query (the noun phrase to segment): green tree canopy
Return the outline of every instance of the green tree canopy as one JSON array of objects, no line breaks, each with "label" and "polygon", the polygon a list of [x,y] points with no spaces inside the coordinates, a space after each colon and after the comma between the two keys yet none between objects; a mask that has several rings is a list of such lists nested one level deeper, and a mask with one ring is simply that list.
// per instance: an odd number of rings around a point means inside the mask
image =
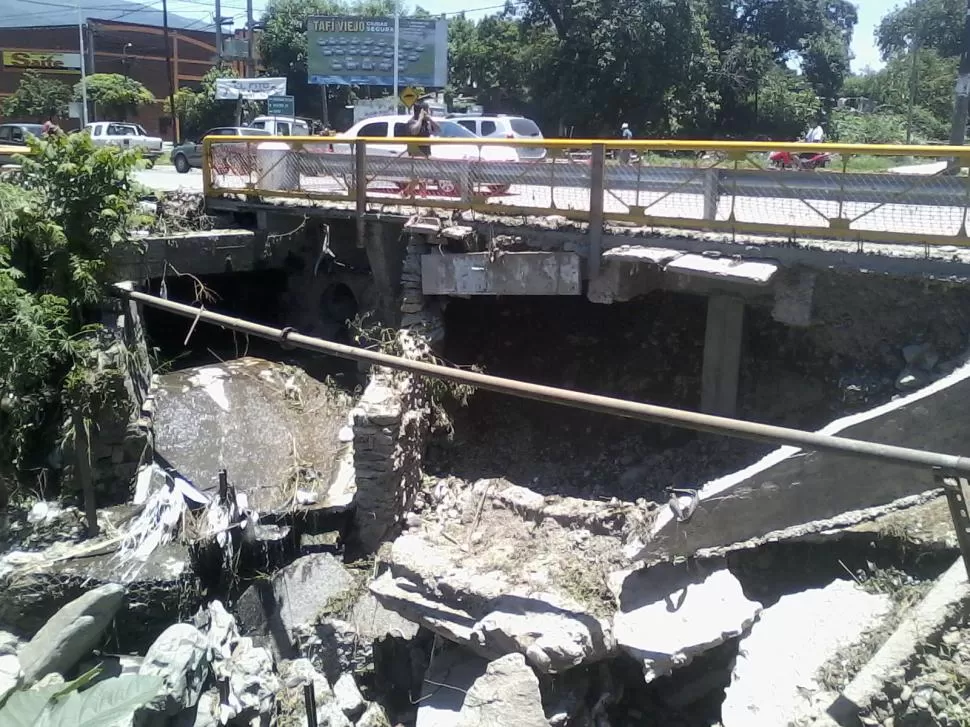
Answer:
[{"label": "green tree canopy", "polygon": [[120,74],[93,74],[86,77],[86,82],[79,82],[75,87],[75,100],[82,100],[82,83],[85,83],[88,102],[93,103],[101,112],[121,120],[127,119],[127,115],[143,105],[153,103],[155,99],[152,93],[140,82]]},{"label": "green tree canopy", "polygon": [[895,8],[883,18],[876,30],[876,39],[884,60],[905,53],[915,42],[921,47],[936,50],[942,58],[960,55],[961,37],[966,4],[964,0],[914,0],[910,3]]},{"label": "green tree canopy", "polygon": [[26,70],[16,91],[3,104],[3,115],[10,117],[41,117],[49,119],[66,116],[72,95],[70,87],[61,81],[47,77],[33,70]]}]

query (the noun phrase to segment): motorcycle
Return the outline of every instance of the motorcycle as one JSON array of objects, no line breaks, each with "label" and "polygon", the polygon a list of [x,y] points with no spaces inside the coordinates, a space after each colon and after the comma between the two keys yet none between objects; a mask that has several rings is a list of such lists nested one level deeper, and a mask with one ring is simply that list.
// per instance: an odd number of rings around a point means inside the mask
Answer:
[{"label": "motorcycle", "polygon": [[827,152],[817,152],[795,153],[789,150],[770,152],[769,157],[769,162],[772,167],[778,169],[813,170],[826,167],[832,158],[832,154]]}]

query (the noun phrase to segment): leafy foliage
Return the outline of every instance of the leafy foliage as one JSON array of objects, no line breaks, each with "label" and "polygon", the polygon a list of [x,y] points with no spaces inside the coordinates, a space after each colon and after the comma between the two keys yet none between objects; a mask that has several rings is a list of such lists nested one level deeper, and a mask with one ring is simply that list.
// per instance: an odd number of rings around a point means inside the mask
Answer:
[{"label": "leafy foliage", "polygon": [[146,704],[157,694],[163,683],[161,677],[136,675],[105,680],[83,691],[78,691],[74,688],[52,687],[36,691],[18,691],[12,694],[0,710],[0,723],[8,727],[99,727],[131,718],[135,711]]},{"label": "leafy foliage", "polygon": [[[155,97],[143,84],[129,77],[118,74],[93,74],[86,77],[85,83],[88,101],[95,104],[103,113],[111,116],[113,120],[126,120],[128,115],[140,106],[153,103]],[[75,99],[80,100],[82,96],[82,81],[75,85]]]},{"label": "leafy foliage", "polygon": [[959,55],[966,3],[962,0],[914,0],[906,4],[896,7],[883,18],[876,30],[877,43],[885,60],[909,52],[915,41],[920,47],[936,50],[942,57],[947,58]]},{"label": "leafy foliage", "polygon": [[29,139],[31,155],[23,158],[18,187],[0,182],[0,309],[6,313],[0,320],[0,477],[22,476],[29,471],[46,468],[45,460],[64,408],[87,410],[98,405],[98,382],[81,374],[91,350],[89,311],[102,300],[110,274],[109,262],[113,253],[132,244],[128,233],[136,218],[138,191],[131,177],[138,162],[136,154],[113,147],[95,148],[86,134],[57,134],[43,140]]},{"label": "leafy foliage", "polygon": [[44,76],[33,70],[26,70],[17,89],[3,104],[3,114],[10,117],[44,118],[49,119],[66,116],[72,95],[70,87],[63,82]]}]

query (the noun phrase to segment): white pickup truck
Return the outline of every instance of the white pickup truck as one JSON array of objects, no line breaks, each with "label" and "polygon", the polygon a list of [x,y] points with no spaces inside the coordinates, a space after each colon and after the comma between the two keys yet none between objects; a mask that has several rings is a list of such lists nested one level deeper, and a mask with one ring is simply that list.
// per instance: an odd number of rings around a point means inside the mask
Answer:
[{"label": "white pickup truck", "polygon": [[142,126],[127,122],[94,122],[86,125],[83,129],[90,135],[96,146],[105,146],[112,145],[130,149],[141,149],[144,157],[152,164],[162,153],[162,138],[149,136]]}]

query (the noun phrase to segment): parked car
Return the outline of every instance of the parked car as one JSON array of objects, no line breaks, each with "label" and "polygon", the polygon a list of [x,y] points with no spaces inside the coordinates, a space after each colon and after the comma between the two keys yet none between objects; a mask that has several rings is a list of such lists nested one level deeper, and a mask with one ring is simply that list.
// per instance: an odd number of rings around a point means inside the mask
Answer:
[{"label": "parked car", "polygon": [[[537,124],[530,119],[521,116],[491,115],[456,115],[448,117],[453,121],[479,136],[486,138],[498,138],[535,140],[544,138]],[[520,159],[527,160],[545,159],[547,153],[545,147],[516,147]]]},{"label": "parked car", "polygon": [[268,130],[273,136],[310,136],[309,124],[304,119],[280,116],[276,117],[272,116],[258,116],[249,125],[250,128]]},{"label": "parked car", "polygon": [[[351,154],[351,144],[339,142],[362,137],[387,138],[387,143],[368,143],[367,155],[396,157],[407,155],[407,145],[393,140],[409,136],[408,123],[411,117],[407,115],[389,115],[368,118],[357,123],[345,132],[336,135],[333,140],[333,150],[337,153]],[[510,147],[497,145],[479,146],[474,143],[479,137],[451,120],[435,119],[440,131],[435,137],[467,139],[469,143],[430,145],[430,159],[435,160],[470,160],[494,163],[519,161],[516,150]],[[455,179],[432,180],[443,194],[460,196],[461,192]],[[508,185],[488,184],[484,191],[491,195],[503,194],[508,191]]]},{"label": "parked car", "polygon": [[103,121],[90,123],[84,127],[84,131],[90,134],[95,146],[117,146],[129,149],[141,149],[144,157],[152,164],[162,153],[162,139],[148,135],[144,128],[137,124],[126,122],[117,122]]},{"label": "parked car", "polygon": [[9,146],[26,146],[26,138],[30,135],[39,137],[43,134],[43,124],[25,123],[8,123],[0,125],[0,145]]},{"label": "parked car", "polygon": [[202,168],[203,140],[208,137],[227,136],[238,136],[267,137],[272,135],[269,130],[247,127],[217,127],[207,131],[197,140],[188,140],[174,147],[172,154],[172,162],[179,173],[188,173],[191,168]]}]

